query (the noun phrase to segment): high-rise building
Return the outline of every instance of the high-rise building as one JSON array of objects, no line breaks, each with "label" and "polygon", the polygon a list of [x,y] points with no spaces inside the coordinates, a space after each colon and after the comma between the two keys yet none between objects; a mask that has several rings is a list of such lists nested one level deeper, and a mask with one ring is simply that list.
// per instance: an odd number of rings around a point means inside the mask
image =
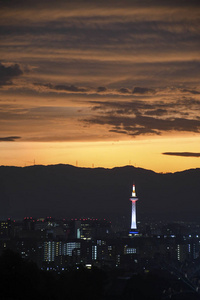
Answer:
[{"label": "high-rise building", "polygon": [[136,217],[136,201],[139,199],[136,197],[135,184],[133,184],[132,195],[129,200],[132,202],[132,206],[131,221],[131,229],[129,233],[130,235],[134,234],[138,234],[137,228]]},{"label": "high-rise building", "polygon": [[43,260],[47,262],[53,262],[55,258],[55,241],[45,241],[44,244],[44,258]]}]

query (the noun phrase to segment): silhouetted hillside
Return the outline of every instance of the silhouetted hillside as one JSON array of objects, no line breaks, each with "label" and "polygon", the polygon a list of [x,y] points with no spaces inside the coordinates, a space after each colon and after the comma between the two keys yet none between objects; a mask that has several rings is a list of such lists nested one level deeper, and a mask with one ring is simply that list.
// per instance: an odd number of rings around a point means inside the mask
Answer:
[{"label": "silhouetted hillside", "polygon": [[189,217],[190,221],[200,215],[200,169],[193,169],[181,172],[165,174],[161,174],[147,170],[130,166],[109,169],[99,168],[92,169],[75,167],[68,165],[52,165],[48,166],[14,167],[0,166],[0,217],[8,217],[21,218],[25,216],[48,216],[63,217],[89,215],[99,216],[103,215],[107,216],[122,215],[129,217],[131,209],[129,199],[131,192],[133,182],[135,182],[137,195],[139,198],[137,205],[138,214],[148,214],[157,216],[161,218],[164,216],[172,219]]}]

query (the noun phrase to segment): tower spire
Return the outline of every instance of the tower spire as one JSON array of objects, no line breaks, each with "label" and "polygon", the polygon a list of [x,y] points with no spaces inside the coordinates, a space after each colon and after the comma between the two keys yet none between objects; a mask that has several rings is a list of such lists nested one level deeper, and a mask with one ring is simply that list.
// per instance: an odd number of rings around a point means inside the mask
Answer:
[{"label": "tower spire", "polygon": [[136,193],[135,188],[135,184],[133,184],[132,193],[132,198],[134,198],[135,197],[136,199]]}]

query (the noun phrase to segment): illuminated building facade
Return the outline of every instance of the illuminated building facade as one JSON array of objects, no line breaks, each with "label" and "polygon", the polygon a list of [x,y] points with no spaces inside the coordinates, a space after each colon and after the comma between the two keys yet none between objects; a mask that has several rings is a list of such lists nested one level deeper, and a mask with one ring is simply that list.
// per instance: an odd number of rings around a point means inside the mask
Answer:
[{"label": "illuminated building facade", "polygon": [[44,244],[44,261],[49,262],[50,262],[54,261],[55,255],[55,242],[53,241],[45,241]]},{"label": "illuminated building facade", "polygon": [[136,216],[136,202],[138,199],[136,196],[135,186],[133,183],[132,195],[129,200],[132,202],[132,206],[131,221],[131,229],[129,233],[130,235],[132,234],[136,234],[138,233],[137,229]]}]

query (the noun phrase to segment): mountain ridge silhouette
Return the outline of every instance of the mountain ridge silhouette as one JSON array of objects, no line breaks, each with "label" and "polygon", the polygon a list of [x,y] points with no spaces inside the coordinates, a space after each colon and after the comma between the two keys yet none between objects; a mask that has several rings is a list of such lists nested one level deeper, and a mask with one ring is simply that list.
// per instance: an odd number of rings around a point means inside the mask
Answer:
[{"label": "mountain ridge silhouette", "polygon": [[106,216],[104,217],[124,215],[129,219],[131,210],[131,204],[129,200],[131,193],[133,181],[135,183],[137,196],[139,200],[137,203],[137,209],[138,215],[142,214],[160,217],[179,219],[187,218],[191,220],[199,218],[200,214],[200,168],[191,169],[173,173],[157,173],[153,171],[131,166],[117,167],[111,169],[101,168],[83,168],[70,165],[59,164],[57,165],[39,165],[23,167],[5,166],[0,166],[0,218],[22,218],[25,216],[44,217],[49,215],[56,218],[82,216]]}]

